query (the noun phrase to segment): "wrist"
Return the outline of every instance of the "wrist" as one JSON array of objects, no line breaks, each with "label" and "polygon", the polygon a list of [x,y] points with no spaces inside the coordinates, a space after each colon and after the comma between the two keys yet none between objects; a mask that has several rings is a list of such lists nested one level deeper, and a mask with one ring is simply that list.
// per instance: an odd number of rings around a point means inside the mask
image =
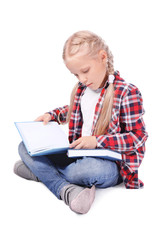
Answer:
[{"label": "wrist", "polygon": [[50,120],[53,120],[53,114],[50,112],[49,112],[44,113],[49,116],[50,116]]}]

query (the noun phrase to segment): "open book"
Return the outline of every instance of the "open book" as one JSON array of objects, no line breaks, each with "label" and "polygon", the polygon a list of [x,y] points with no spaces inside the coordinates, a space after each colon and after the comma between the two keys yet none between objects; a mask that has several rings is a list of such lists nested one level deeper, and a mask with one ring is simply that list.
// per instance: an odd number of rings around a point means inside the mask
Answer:
[{"label": "open book", "polygon": [[62,126],[55,122],[50,122],[46,125],[43,124],[43,122],[38,122],[32,121],[34,122],[15,122],[15,124],[30,156],[36,156],[53,154],[58,153],[67,153],[68,157],[77,157],[88,156],[95,157],[95,156],[117,161],[122,159],[121,154],[117,152],[112,151],[108,149],[80,149],[78,150],[69,148],[69,143],[68,138],[65,132],[62,128]]}]

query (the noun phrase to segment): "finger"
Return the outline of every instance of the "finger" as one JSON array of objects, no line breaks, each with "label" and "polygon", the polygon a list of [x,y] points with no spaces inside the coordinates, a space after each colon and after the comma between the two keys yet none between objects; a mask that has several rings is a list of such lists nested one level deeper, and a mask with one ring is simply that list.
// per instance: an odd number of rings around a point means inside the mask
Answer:
[{"label": "finger", "polygon": [[80,142],[79,138],[78,140],[76,140],[70,144],[70,148],[75,148]]},{"label": "finger", "polygon": [[75,147],[75,149],[81,149],[85,148],[85,143],[83,138],[79,138],[81,139],[77,139],[80,141],[77,141],[77,143]]},{"label": "finger", "polygon": [[84,139],[82,139],[82,141],[74,148],[77,149],[89,149],[90,148],[88,144],[88,142],[84,141]]},{"label": "finger", "polygon": [[43,124],[46,125],[48,125],[46,124],[50,121],[48,119],[44,119]]},{"label": "finger", "polygon": [[41,116],[37,118],[33,121],[41,121],[42,120]]},{"label": "finger", "polygon": [[75,148],[76,144],[75,141],[73,142],[68,146],[71,148]]},{"label": "finger", "polygon": [[82,142],[81,142],[74,148],[77,149],[83,149],[83,147],[84,147]]}]

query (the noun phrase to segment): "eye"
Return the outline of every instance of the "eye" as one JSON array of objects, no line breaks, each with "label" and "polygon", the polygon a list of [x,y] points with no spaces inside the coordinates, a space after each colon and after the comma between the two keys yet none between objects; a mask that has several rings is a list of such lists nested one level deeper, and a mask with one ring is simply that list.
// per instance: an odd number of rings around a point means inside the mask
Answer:
[{"label": "eye", "polygon": [[87,69],[82,72],[85,73],[89,72],[89,69]]}]

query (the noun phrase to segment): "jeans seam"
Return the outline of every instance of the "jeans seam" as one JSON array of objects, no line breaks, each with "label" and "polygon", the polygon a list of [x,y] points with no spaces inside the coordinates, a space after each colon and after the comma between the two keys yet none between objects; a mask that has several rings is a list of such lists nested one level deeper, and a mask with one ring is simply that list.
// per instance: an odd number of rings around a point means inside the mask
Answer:
[{"label": "jeans seam", "polygon": [[[93,182],[98,181],[96,182],[103,180],[108,180],[108,179],[117,177],[117,182],[118,180],[119,174],[114,175],[113,176],[106,178],[108,177],[103,177],[93,178],[89,178],[90,182]],[[83,181],[83,182],[87,182],[85,181],[88,180],[88,178],[84,178]]]}]

